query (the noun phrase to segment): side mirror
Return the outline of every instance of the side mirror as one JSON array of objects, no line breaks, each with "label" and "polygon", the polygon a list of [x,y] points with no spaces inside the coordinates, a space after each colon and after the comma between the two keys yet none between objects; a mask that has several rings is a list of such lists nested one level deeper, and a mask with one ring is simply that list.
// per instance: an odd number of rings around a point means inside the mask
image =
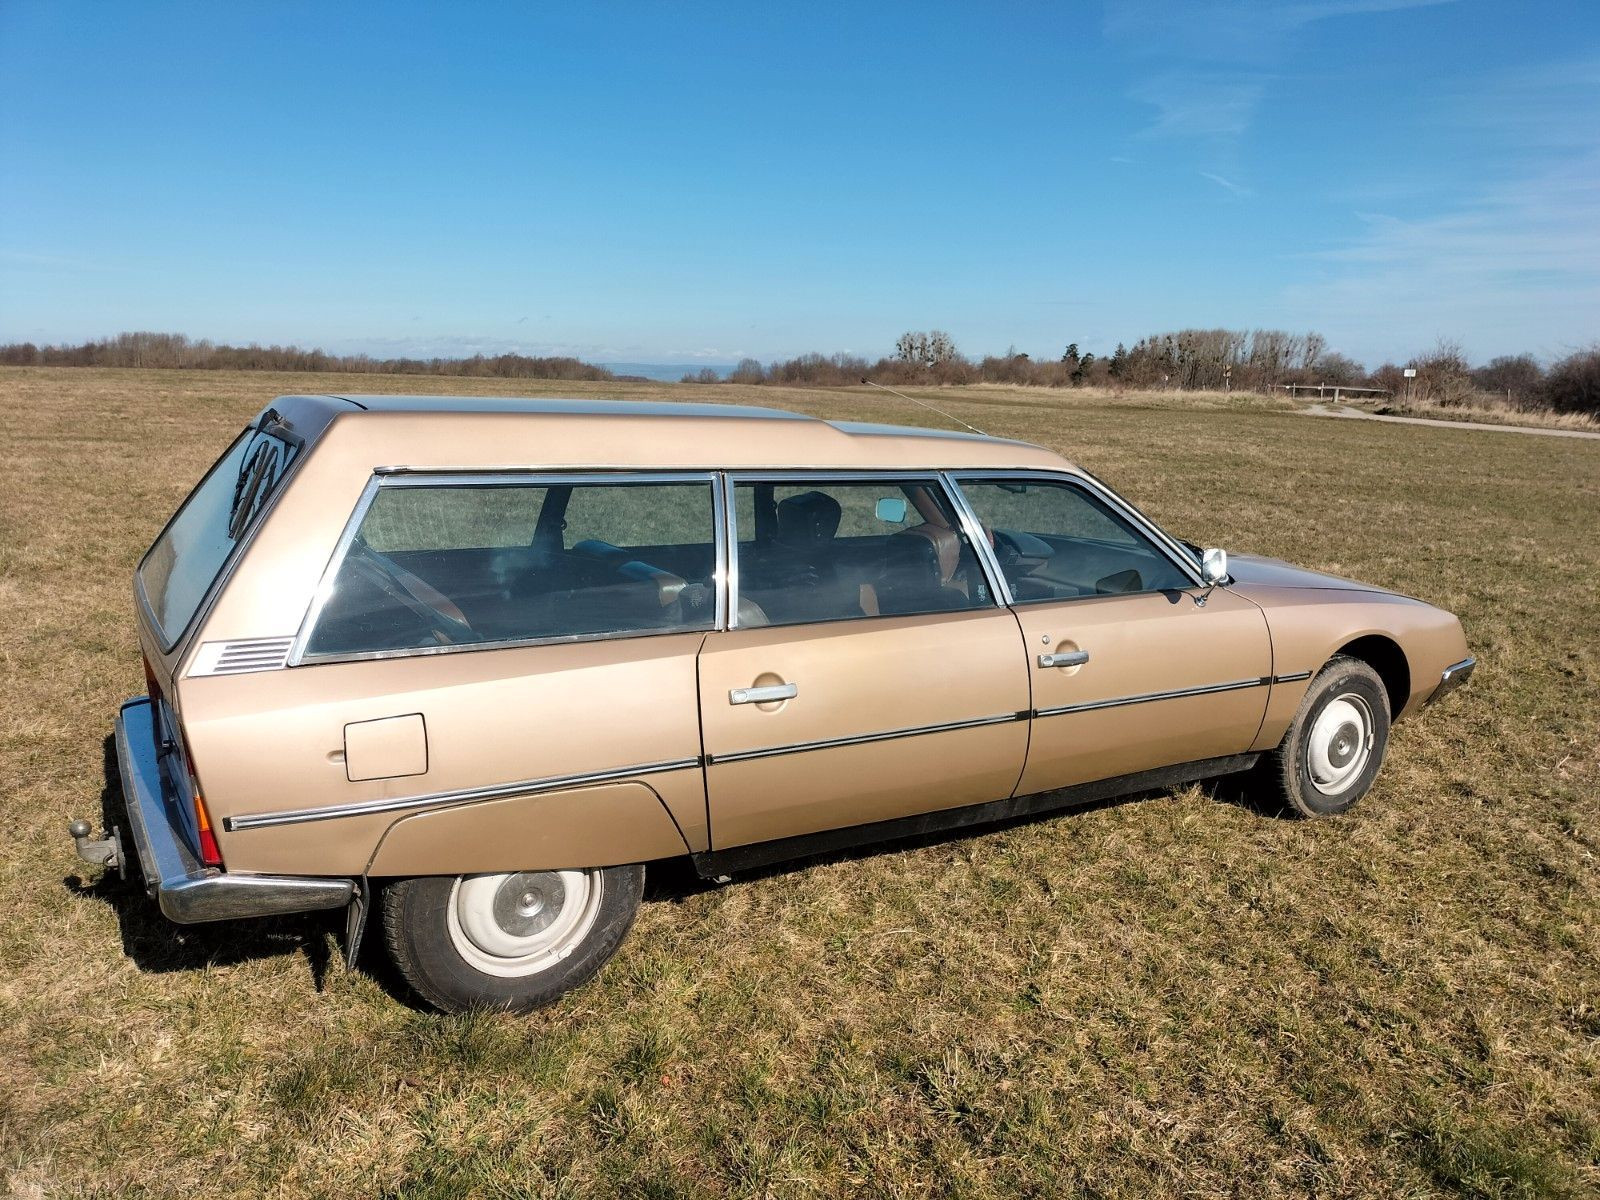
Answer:
[{"label": "side mirror", "polygon": [[1202,579],[1207,586],[1216,586],[1224,582],[1228,577],[1227,552],[1219,548],[1208,548],[1203,551],[1201,566]]},{"label": "side mirror", "polygon": [[908,510],[907,501],[902,497],[885,497],[877,500],[875,508],[875,514],[878,520],[886,523],[897,524],[905,521]]}]

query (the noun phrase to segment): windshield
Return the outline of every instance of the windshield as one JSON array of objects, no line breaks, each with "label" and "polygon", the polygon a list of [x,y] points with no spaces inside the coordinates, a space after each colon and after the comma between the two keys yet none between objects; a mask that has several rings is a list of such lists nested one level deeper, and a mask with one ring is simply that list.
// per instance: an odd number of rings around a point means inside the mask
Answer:
[{"label": "windshield", "polygon": [[165,647],[169,649],[183,634],[235,546],[264,506],[292,457],[295,448],[273,435],[251,430],[240,436],[198,485],[159,536],[139,567],[140,586]]}]

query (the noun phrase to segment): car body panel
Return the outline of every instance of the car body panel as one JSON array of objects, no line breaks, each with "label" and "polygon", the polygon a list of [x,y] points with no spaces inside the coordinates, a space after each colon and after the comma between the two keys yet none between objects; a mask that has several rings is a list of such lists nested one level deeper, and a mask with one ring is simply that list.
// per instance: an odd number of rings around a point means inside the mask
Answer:
[{"label": "car body panel", "polygon": [[[1203,590],[1101,596],[1017,605],[1027,647],[1035,716],[1026,769],[1019,792],[1043,791],[1179,763],[1242,753],[1252,744],[1261,725],[1273,671],[1273,654],[1266,621],[1258,605],[1225,589],[1211,589],[1203,605],[1197,602]],[[1086,651],[1090,659],[1077,667],[1040,666],[1041,655]],[[1198,694],[1162,695],[1198,689],[1219,689]]]},{"label": "car body panel", "polygon": [[655,789],[640,780],[467,803],[401,818],[385,833],[364,872],[378,877],[570,869],[611,866],[684,855],[692,851]]},{"label": "car body panel", "polygon": [[[685,767],[650,772],[649,781],[692,851],[706,848],[705,795],[699,768],[700,738],[696,692],[696,656],[704,635],[690,632],[643,638],[514,647],[463,654],[406,656],[182,680],[188,738],[225,861],[232,870],[283,871],[292,863],[313,874],[361,873],[385,829],[404,816],[458,792],[561,780],[590,773],[685,762]],[[420,712],[427,730],[426,774],[351,781],[342,755],[348,724]],[[342,805],[350,815],[298,821],[293,815]],[[624,844],[638,831],[621,825],[613,833]],[[655,846],[654,834],[643,833],[639,847]]]},{"label": "car body panel", "polygon": [[[712,842],[717,848],[900,817],[920,809],[963,805],[1010,795],[1022,770],[1027,742],[1028,683],[1017,622],[1008,610],[993,608],[972,611],[744,629],[709,635],[700,658],[701,698]],[[797,686],[795,698],[773,703],[730,703],[733,689],[788,684]],[[875,740],[851,745],[816,745],[865,736]]]}]

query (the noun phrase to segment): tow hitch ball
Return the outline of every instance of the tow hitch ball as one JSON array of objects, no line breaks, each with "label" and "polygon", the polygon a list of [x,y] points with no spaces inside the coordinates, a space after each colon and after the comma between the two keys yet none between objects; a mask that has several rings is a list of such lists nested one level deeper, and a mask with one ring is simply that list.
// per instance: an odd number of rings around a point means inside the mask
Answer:
[{"label": "tow hitch ball", "polygon": [[90,837],[93,827],[87,820],[78,819],[69,823],[68,832],[74,839],[78,856],[85,861],[94,865],[117,869],[121,873],[123,866],[124,858],[119,828],[112,826],[99,840]]}]

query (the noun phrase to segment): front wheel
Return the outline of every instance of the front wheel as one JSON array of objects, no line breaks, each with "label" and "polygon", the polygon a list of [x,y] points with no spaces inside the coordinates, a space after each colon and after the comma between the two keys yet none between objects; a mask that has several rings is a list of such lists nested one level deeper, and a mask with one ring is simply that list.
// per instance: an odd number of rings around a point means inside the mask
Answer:
[{"label": "front wheel", "polygon": [[1387,746],[1391,720],[1386,689],[1374,669],[1358,659],[1341,656],[1333,658],[1314,678],[1282,743],[1272,752],[1264,766],[1278,796],[1291,812],[1307,818],[1342,813],[1354,805],[1370,788],[1381,765]]},{"label": "front wheel", "polygon": [[491,1009],[524,1012],[547,1003],[590,979],[616,950],[633,923],[643,888],[643,865],[610,868],[410,878],[390,884],[383,895],[383,921],[388,948],[400,972],[419,996],[443,1012]]}]

